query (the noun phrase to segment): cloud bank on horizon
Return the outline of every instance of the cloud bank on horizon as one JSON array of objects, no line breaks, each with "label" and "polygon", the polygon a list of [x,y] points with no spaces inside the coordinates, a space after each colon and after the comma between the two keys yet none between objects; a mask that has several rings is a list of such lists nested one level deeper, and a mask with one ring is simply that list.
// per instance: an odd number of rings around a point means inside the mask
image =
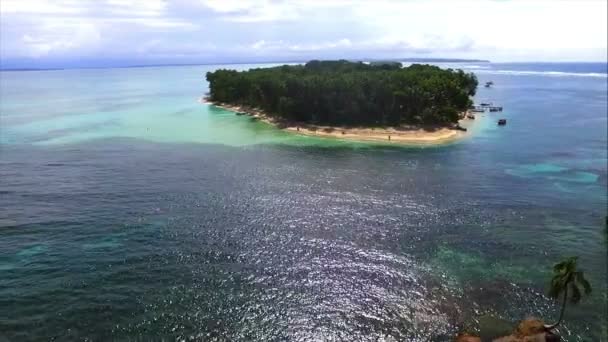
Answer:
[{"label": "cloud bank on horizon", "polygon": [[495,61],[605,61],[607,52],[607,2],[603,0],[469,0],[457,1],[435,0],[289,0],[0,0],[0,57],[4,67],[50,67],[177,63],[200,63],[303,60],[313,58],[458,58],[489,59]]}]

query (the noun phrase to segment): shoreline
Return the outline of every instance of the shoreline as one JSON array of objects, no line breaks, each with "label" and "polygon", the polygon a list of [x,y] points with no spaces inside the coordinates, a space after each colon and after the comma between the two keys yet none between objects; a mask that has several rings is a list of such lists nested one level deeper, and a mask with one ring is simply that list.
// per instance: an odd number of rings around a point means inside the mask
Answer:
[{"label": "shoreline", "polygon": [[[439,145],[459,140],[468,136],[467,131],[460,130],[454,127],[442,126],[434,126],[424,127],[412,125],[408,126],[388,127],[351,127],[316,125],[304,123],[297,123],[274,119],[258,109],[245,106],[234,105],[223,103],[212,102],[203,97],[198,101],[203,104],[207,104],[233,112],[237,115],[246,115],[274,126],[279,129],[292,133],[307,136],[326,138],[333,138],[357,142],[376,142],[388,144],[417,145]],[[467,118],[468,112],[461,115],[458,125],[475,121]]]}]

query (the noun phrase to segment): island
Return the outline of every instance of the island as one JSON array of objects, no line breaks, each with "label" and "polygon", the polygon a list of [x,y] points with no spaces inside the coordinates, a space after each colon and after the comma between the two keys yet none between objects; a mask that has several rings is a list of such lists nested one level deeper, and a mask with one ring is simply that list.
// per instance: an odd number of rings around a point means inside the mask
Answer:
[{"label": "island", "polygon": [[461,70],[445,69],[430,65],[416,64],[404,67],[399,62],[381,63],[367,63],[342,60],[332,61],[313,60],[301,65],[286,65],[269,68],[258,68],[242,71],[221,69],[205,74],[209,85],[209,92],[206,101],[241,115],[246,114],[275,125],[280,128],[299,134],[332,137],[365,141],[377,141],[403,143],[439,143],[463,137],[464,133],[459,121],[465,119],[478,85],[476,75]]}]

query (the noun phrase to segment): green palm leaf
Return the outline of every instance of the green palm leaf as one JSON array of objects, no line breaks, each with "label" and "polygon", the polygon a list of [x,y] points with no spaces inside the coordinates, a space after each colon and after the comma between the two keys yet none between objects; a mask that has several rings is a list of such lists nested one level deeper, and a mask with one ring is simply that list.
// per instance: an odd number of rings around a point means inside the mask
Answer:
[{"label": "green palm leaf", "polygon": [[578,303],[581,299],[582,296],[580,290],[576,284],[577,283],[571,282],[569,285],[569,286],[571,293],[570,302],[574,304]]},{"label": "green palm leaf", "polygon": [[582,271],[576,271],[575,274],[576,281],[583,286],[585,294],[588,295],[592,292],[592,289],[590,283],[586,280]]},{"label": "green palm leaf", "polygon": [[561,278],[559,277],[554,277],[551,281],[549,292],[549,296],[553,298],[557,298],[564,289],[563,282]]},{"label": "green palm leaf", "polygon": [[553,265],[553,276],[550,283],[549,292],[549,296],[556,299],[563,295],[562,304],[558,321],[551,325],[546,326],[547,329],[552,329],[561,323],[565,311],[566,305],[568,301],[574,304],[579,303],[583,295],[579,286],[583,287],[585,296],[591,294],[591,285],[585,278],[583,272],[577,270],[577,263],[578,257],[570,257]]}]

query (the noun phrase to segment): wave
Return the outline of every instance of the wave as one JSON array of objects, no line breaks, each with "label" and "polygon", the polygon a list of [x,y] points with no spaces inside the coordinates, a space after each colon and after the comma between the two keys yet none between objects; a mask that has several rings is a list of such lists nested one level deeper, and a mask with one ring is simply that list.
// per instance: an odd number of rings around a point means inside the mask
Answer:
[{"label": "wave", "polygon": [[543,71],[521,70],[502,70],[480,69],[476,69],[476,73],[490,74],[511,75],[534,75],[541,76],[564,77],[587,77],[604,78],[608,78],[608,73],[581,73],[573,72],[551,71]]}]

